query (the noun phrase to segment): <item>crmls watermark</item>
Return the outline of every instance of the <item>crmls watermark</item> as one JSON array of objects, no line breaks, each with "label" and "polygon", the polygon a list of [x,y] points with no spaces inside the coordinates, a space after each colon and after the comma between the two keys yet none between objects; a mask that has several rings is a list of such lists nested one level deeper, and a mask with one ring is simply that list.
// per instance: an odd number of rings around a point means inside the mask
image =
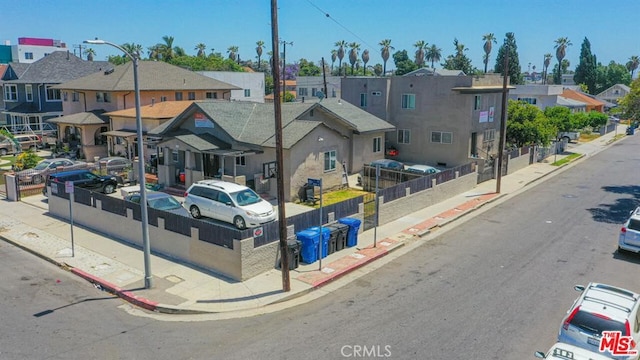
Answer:
[{"label": "crmls watermark", "polygon": [[342,356],[346,358],[386,358],[392,356],[391,347],[390,345],[343,345],[340,350]]},{"label": "crmls watermark", "polygon": [[632,336],[623,336],[620,331],[602,331],[602,337],[600,341],[599,350],[600,352],[609,351],[612,355],[617,356],[634,356],[638,354],[638,351],[635,349],[637,345]]}]

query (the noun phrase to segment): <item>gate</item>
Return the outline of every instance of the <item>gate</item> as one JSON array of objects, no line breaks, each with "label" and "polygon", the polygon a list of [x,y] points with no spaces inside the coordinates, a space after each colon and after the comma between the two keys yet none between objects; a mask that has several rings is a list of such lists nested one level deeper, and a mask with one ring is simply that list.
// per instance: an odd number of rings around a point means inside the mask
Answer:
[{"label": "gate", "polygon": [[363,196],[364,217],[362,226],[364,231],[371,229],[375,227],[376,211],[375,205],[376,193],[368,193]]}]

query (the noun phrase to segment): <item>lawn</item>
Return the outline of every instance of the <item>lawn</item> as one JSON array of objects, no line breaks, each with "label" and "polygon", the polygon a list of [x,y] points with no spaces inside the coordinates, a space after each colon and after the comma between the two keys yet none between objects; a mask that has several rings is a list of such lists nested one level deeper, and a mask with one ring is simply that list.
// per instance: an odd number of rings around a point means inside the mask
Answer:
[{"label": "lawn", "polygon": [[[364,191],[355,189],[347,188],[333,191],[329,191],[325,192],[322,196],[322,200],[323,206],[331,205],[332,204],[341,202],[348,199],[354,198],[365,195],[371,193]],[[315,208],[319,208],[321,202],[317,202],[313,207]]]},{"label": "lawn", "polygon": [[556,166],[560,166],[570,162],[575,159],[581,157],[582,155],[578,153],[572,153],[566,157],[551,164],[551,165]]}]

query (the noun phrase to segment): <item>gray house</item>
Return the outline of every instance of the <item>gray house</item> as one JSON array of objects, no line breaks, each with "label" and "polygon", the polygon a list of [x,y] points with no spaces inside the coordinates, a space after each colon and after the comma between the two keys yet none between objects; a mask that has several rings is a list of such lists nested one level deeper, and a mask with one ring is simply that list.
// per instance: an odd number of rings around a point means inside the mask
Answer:
[{"label": "gray house", "polygon": [[468,163],[471,158],[480,157],[487,158],[496,154],[498,147],[502,91],[502,76],[496,75],[474,76],[429,74],[425,72],[419,72],[413,75],[381,78],[373,77],[351,78],[342,78],[342,93],[343,99],[380,118],[385,119],[396,127],[395,133],[387,134],[386,151],[388,157],[407,163],[417,163],[443,167],[453,167]]},{"label": "gray house", "polygon": [[[266,104],[242,102],[196,101],[180,115],[150,131],[149,135],[162,136],[163,140],[157,144],[158,154],[158,181],[168,186],[181,185],[185,187],[196,181],[209,178],[219,178],[252,186],[259,192],[275,196],[276,155],[274,104]],[[383,157],[384,132],[395,129],[392,125],[348,103],[335,99],[326,99],[321,102],[287,103],[282,104],[283,143],[284,157],[285,200],[297,199],[298,190],[311,178],[323,179],[323,188],[328,189],[344,185],[344,176],[360,171],[364,164]]]},{"label": "gray house", "polygon": [[55,51],[39,60],[29,64],[13,62],[9,64],[2,78],[3,97],[5,104],[5,110],[1,112],[0,125],[4,125],[16,132],[45,130],[46,120],[63,115],[63,101],[67,100],[62,92],[54,86],[62,83],[114,67],[105,61],[85,61],[67,52],[61,51]]},{"label": "gray house", "polygon": [[617,104],[620,99],[630,93],[631,90],[629,86],[622,84],[615,84],[595,96],[599,100],[614,104]]}]

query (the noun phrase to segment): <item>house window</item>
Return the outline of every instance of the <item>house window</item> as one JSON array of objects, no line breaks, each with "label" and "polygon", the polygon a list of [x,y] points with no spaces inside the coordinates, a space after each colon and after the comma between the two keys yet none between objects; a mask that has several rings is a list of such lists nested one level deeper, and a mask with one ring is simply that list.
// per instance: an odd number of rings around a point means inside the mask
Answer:
[{"label": "house window", "polygon": [[26,60],[33,60],[33,53],[31,52],[25,52],[24,55]]},{"label": "house window", "polygon": [[474,110],[479,110],[481,107],[481,96],[479,95],[475,95],[474,100]]},{"label": "house window", "polygon": [[96,95],[96,101],[99,102],[110,103],[111,101],[111,94],[107,92],[97,92]]},{"label": "house window", "polygon": [[235,157],[235,162],[237,166],[246,166],[246,157],[244,156],[238,156],[240,157]]},{"label": "house window", "polygon": [[325,172],[334,171],[336,168],[336,152],[337,151],[334,150],[330,151],[324,152],[324,170]]},{"label": "house window", "polygon": [[377,137],[373,138],[373,152],[376,153],[381,152],[381,137]]},{"label": "house window", "polygon": [[452,133],[450,132],[446,132],[434,131],[432,132],[431,133],[431,142],[434,143],[451,144],[452,142]]},{"label": "house window", "polygon": [[317,96],[317,88],[312,88],[312,96]]},{"label": "house window", "polygon": [[176,150],[172,150],[172,159],[173,163],[178,163],[179,161],[179,152]]},{"label": "house window", "polygon": [[188,92],[188,100],[195,100],[196,98],[195,92]]},{"label": "house window", "polygon": [[217,93],[215,92],[206,92],[205,96],[207,100],[208,99],[217,99]]},{"label": "house window", "polygon": [[55,89],[51,87],[54,85],[47,85],[45,86],[46,90],[46,101],[61,101],[61,93],[60,89]]},{"label": "house window", "polygon": [[161,96],[160,98],[160,102],[165,102],[167,101],[167,97],[165,96]]},{"label": "house window", "polygon": [[277,164],[274,160],[274,162],[264,163],[263,166],[263,176],[265,179],[268,178],[275,178],[277,175]]},{"label": "house window", "polygon": [[308,96],[308,89],[306,88],[299,88],[298,91],[298,95],[301,96]]},{"label": "house window", "polygon": [[415,109],[415,94],[402,94],[402,109]]},{"label": "house window", "polygon": [[81,95],[77,92],[73,92],[72,95],[72,102],[79,102],[79,95]]},{"label": "house window", "polygon": [[175,92],[175,101],[182,101],[183,99],[183,93],[181,92]]},{"label": "house window", "polygon": [[30,84],[26,84],[25,87],[26,96],[26,100],[30,102],[33,101],[33,94],[32,85]]},{"label": "house window", "polygon": [[365,93],[361,93],[360,96],[360,106],[362,107],[366,107],[367,105],[367,94]]},{"label": "house window", "polygon": [[377,96],[375,97],[381,96],[381,91],[372,91],[371,94],[373,96]]},{"label": "house window", "polygon": [[495,141],[496,129],[489,129],[485,131],[485,141],[491,141],[491,142]]},{"label": "house window", "polygon": [[410,143],[410,139],[411,131],[407,129],[399,129],[397,133],[397,142],[401,144],[408,144]]},{"label": "house window", "polygon": [[249,89],[244,89],[244,97],[251,97],[251,90]]},{"label": "house window", "polygon": [[522,101],[528,104],[535,105],[537,104],[537,99],[535,98],[518,98],[518,101]]},{"label": "house window", "polygon": [[17,89],[17,85],[8,84],[5,84],[4,91],[4,100],[7,101],[17,101],[18,99]]}]

